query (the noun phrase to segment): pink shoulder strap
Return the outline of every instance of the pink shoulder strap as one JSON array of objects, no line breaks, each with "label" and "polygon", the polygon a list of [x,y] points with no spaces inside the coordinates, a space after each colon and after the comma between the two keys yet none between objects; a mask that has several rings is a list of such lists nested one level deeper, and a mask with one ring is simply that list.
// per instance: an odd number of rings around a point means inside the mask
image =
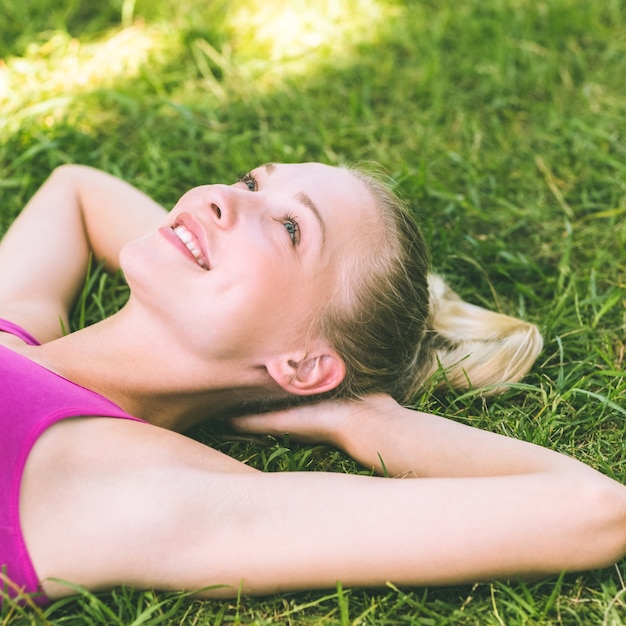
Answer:
[{"label": "pink shoulder strap", "polygon": [[30,345],[40,345],[40,342],[31,335],[25,330],[19,326],[7,320],[0,318],[0,332],[6,332],[16,336],[21,339],[26,343]]}]

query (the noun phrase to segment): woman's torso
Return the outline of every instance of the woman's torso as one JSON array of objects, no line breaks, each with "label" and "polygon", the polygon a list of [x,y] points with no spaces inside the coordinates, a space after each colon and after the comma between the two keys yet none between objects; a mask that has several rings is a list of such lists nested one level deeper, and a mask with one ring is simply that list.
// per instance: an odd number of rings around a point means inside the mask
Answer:
[{"label": "woman's torso", "polygon": [[[39,580],[52,575],[96,588],[107,575],[106,561],[116,571],[114,548],[122,558],[125,551],[124,519],[146,514],[133,509],[141,501],[132,495],[160,488],[164,497],[177,489],[177,481],[191,470],[213,471],[250,471],[243,464],[188,438],[150,425],[127,414],[105,398],[57,375],[20,354],[32,338],[0,323],[0,376],[3,380],[4,397],[0,399],[0,438],[3,442],[3,483],[12,485],[2,506],[4,510],[3,560],[11,559],[18,583],[33,593]],[[43,589],[54,595],[68,593],[62,586],[46,582]]]},{"label": "woman's torso", "polygon": [[[0,458],[0,476],[4,491],[0,500],[0,556],[8,577],[19,587],[31,592],[36,592],[38,581],[24,539],[22,506],[24,502],[23,483],[24,469],[29,463],[31,452],[45,433],[61,421],[86,415],[93,415],[133,421],[138,421],[106,399],[55,374],[28,359],[19,352],[26,346],[36,346],[39,342],[25,330],[6,320],[0,320],[0,436],[3,446],[3,453]],[[48,478],[54,476],[54,467],[39,473],[36,484],[47,486]]]}]

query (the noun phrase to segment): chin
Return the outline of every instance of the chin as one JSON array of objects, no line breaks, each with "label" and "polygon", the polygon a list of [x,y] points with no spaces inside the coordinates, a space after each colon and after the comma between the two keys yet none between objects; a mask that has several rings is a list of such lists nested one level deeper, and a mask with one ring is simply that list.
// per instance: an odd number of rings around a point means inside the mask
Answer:
[{"label": "chin", "polygon": [[[132,292],[143,291],[150,288],[148,287],[163,274],[164,268],[157,268],[155,262],[154,248],[148,244],[145,237],[140,239],[134,240],[124,245],[121,249],[119,259],[121,270]],[[149,253],[152,247],[152,254]]]}]

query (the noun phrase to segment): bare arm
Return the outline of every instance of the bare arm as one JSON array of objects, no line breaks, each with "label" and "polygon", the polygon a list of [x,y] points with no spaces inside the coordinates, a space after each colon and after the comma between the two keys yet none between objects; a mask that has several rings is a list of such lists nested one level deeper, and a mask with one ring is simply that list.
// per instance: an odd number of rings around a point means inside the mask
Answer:
[{"label": "bare arm", "polygon": [[464,425],[442,417],[401,407],[394,400],[380,396],[363,405],[363,416],[355,411],[342,423],[334,437],[338,446],[367,467],[372,467],[380,473],[385,470],[392,476],[441,477],[496,476],[507,476],[559,471],[588,471],[587,467],[573,459],[536,445]]},{"label": "bare arm", "polygon": [[392,476],[437,477],[502,476],[566,469],[572,471],[589,470],[584,465],[568,457],[535,445],[463,425],[442,417],[417,411],[400,406],[388,396],[376,395],[361,401],[341,401],[327,402],[269,414],[234,419],[235,427],[245,432],[271,434],[279,436],[289,432],[295,438],[303,441],[328,443],[341,449],[364,466]]},{"label": "bare arm", "polygon": [[[143,588],[190,589],[225,584],[209,594],[233,597],[240,591],[259,594],[319,587],[333,587],[339,579],[346,585],[449,584],[509,577],[533,577],[562,571],[607,566],[626,553],[626,488],[581,465],[552,463],[549,451],[536,462],[526,458],[533,471],[518,475],[394,480],[376,477],[310,472],[254,473],[192,440],[160,429],[123,420],[89,420],[63,422],[45,433],[28,464],[23,487],[24,532],[38,573],[101,588],[122,582]],[[498,455],[498,448],[478,431],[474,443],[480,451]],[[528,449],[512,439],[508,454]],[[54,595],[68,592],[52,584],[47,590]],[[65,464],[58,464],[58,454],[64,454]]]},{"label": "bare arm", "polygon": [[118,258],[121,247],[127,242],[145,234],[159,224],[166,212],[162,207],[132,186],[106,173],[85,166],[67,165],[57,168],[26,206],[7,232],[0,245],[0,316],[21,325],[43,342],[56,338],[61,332],[60,317],[66,325],[68,312],[83,282],[90,252],[96,261],[103,260],[109,270],[116,270],[119,266]]}]

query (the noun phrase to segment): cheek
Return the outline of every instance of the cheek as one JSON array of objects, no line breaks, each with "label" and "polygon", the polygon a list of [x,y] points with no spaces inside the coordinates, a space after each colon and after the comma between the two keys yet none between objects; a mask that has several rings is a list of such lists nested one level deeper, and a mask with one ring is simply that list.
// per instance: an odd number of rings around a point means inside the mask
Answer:
[{"label": "cheek", "polygon": [[252,351],[259,349],[279,349],[290,347],[296,342],[300,342],[306,327],[303,321],[307,313],[298,287],[284,277],[271,272],[249,273],[238,283],[229,287],[223,283],[216,290],[215,310],[212,316],[214,320],[219,317],[222,327],[222,335],[239,344],[248,345]]},{"label": "cheek", "polygon": [[253,274],[248,275],[237,278],[232,282],[222,281],[216,281],[213,291],[214,304],[215,308],[214,314],[218,315],[226,326],[236,328],[249,335],[255,330],[260,331],[272,324],[277,313],[285,310],[280,297],[275,291],[270,279],[261,275]]}]

